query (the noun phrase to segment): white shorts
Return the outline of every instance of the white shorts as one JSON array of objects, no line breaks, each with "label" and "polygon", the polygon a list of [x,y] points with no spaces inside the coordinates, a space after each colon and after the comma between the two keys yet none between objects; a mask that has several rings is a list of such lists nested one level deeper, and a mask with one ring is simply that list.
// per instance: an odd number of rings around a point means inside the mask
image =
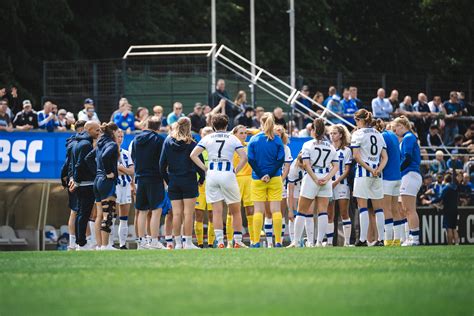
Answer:
[{"label": "white shorts", "polygon": [[330,198],[333,196],[332,187],[332,180],[328,181],[324,186],[320,186],[314,182],[310,175],[306,174],[303,178],[300,191],[300,196],[304,197],[308,199],[313,199],[317,197],[326,197]]},{"label": "white shorts", "polygon": [[411,171],[402,177],[401,182],[400,191],[400,195],[402,195],[417,196],[422,184],[422,178],[420,174],[416,172]]},{"label": "white shorts", "polygon": [[347,184],[343,184],[339,183],[334,189],[333,187],[333,200],[348,199],[350,199],[350,189],[348,185]]},{"label": "white shorts", "polygon": [[240,202],[241,200],[240,190],[238,184],[235,173],[228,171],[208,171],[206,178],[205,186],[206,194],[206,203],[215,203],[224,200],[227,204],[231,204]]},{"label": "white shorts", "polygon": [[120,205],[128,204],[132,203],[131,188],[131,187],[130,183],[127,183],[126,186],[120,185],[116,185],[116,194],[117,196],[116,203]]},{"label": "white shorts", "polygon": [[401,180],[383,180],[383,189],[384,195],[395,196],[399,196],[400,194],[400,190]]},{"label": "white shorts", "polygon": [[356,197],[366,199],[381,199],[384,197],[383,186],[383,182],[381,178],[377,177],[356,177],[354,180],[353,196]]}]

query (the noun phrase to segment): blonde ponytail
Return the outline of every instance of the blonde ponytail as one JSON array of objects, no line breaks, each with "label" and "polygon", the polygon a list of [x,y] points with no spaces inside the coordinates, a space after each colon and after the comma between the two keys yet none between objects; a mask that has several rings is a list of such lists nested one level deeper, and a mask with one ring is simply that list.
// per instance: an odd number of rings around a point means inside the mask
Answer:
[{"label": "blonde ponytail", "polygon": [[178,141],[183,141],[187,143],[188,144],[194,141],[194,140],[191,133],[191,122],[189,118],[187,117],[181,117],[176,123],[176,125],[172,131],[170,136]]},{"label": "blonde ponytail", "polygon": [[273,114],[270,112],[265,112],[261,118],[261,122],[263,126],[263,131],[269,140],[273,140],[275,138],[274,129],[275,126]]}]

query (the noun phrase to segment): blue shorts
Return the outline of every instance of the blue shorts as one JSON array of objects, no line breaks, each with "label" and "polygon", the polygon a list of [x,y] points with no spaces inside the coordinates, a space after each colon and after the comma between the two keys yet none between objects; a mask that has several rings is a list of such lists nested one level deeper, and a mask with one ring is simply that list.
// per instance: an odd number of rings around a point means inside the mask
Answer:
[{"label": "blue shorts", "polygon": [[163,181],[153,182],[141,182],[139,179],[137,183],[136,194],[135,209],[143,211],[147,211],[162,208],[164,199],[164,188]]},{"label": "blue shorts", "polygon": [[178,200],[196,198],[199,194],[198,189],[198,185],[196,179],[191,179],[187,180],[183,179],[176,180],[171,178],[168,187],[168,193],[170,200]]},{"label": "blue shorts", "polygon": [[69,209],[72,211],[77,212],[79,209],[79,203],[77,195],[77,191],[73,192],[71,192],[68,190],[69,205]]},{"label": "blue shorts", "polygon": [[172,211],[172,207],[171,202],[169,198],[168,193],[165,191],[164,199],[162,205],[162,215],[165,216],[170,212]]},{"label": "blue shorts", "polygon": [[99,176],[97,176],[94,182],[94,193],[96,200],[96,202],[99,202],[113,196],[114,197],[116,197],[116,192],[115,194],[116,186],[116,180],[107,178],[105,177]]}]

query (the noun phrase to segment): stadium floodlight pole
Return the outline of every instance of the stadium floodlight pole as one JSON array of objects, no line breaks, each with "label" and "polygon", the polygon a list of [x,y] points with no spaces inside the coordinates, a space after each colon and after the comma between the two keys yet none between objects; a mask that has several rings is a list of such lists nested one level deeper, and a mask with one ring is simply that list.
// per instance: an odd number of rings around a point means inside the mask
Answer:
[{"label": "stadium floodlight pole", "polygon": [[250,86],[251,92],[251,98],[252,106],[255,107],[255,87],[254,83],[255,79],[255,66],[256,62],[255,41],[255,0],[250,0],[250,35],[251,53],[250,51],[252,66],[251,64],[252,81]]},{"label": "stadium floodlight pole", "polygon": [[288,12],[289,14],[290,37],[290,84],[292,88],[295,88],[295,19],[294,0],[290,0],[290,8]]},{"label": "stadium floodlight pole", "polygon": [[[211,42],[212,44],[216,44],[216,0],[211,0]],[[211,91],[212,93],[215,92],[216,82],[216,70],[215,53],[215,49],[212,53],[211,62],[212,60],[211,81],[211,86],[212,84]]]}]

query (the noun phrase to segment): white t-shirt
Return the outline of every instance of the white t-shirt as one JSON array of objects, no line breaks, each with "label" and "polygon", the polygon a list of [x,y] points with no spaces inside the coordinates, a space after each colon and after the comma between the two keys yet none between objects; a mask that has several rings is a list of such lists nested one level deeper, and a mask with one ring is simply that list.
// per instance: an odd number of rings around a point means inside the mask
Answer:
[{"label": "white t-shirt", "polygon": [[234,135],[224,132],[216,132],[202,138],[198,145],[199,146],[207,150],[208,154],[208,162],[232,162],[234,153],[238,148],[243,148],[243,146],[239,139]]},{"label": "white t-shirt", "polygon": [[382,134],[373,128],[362,128],[355,131],[352,135],[351,144],[351,148],[360,148],[361,159],[365,162],[370,165],[374,165],[379,166],[381,154],[383,149],[386,149],[386,145],[384,140]]},{"label": "white t-shirt", "polygon": [[[348,147],[344,147],[346,148],[337,149],[336,152],[336,158],[338,159],[339,165],[339,170],[333,178],[334,181],[344,173],[345,166],[352,163],[352,152],[350,148]],[[347,184],[347,178],[345,178],[339,183],[343,184]]]},{"label": "white t-shirt", "polygon": [[309,159],[312,166],[312,168],[316,168],[321,169],[326,168],[330,168],[332,163],[338,161],[336,155],[336,151],[334,147],[330,142],[323,140],[320,141],[316,140],[311,140],[304,143],[302,149],[302,160]]}]

